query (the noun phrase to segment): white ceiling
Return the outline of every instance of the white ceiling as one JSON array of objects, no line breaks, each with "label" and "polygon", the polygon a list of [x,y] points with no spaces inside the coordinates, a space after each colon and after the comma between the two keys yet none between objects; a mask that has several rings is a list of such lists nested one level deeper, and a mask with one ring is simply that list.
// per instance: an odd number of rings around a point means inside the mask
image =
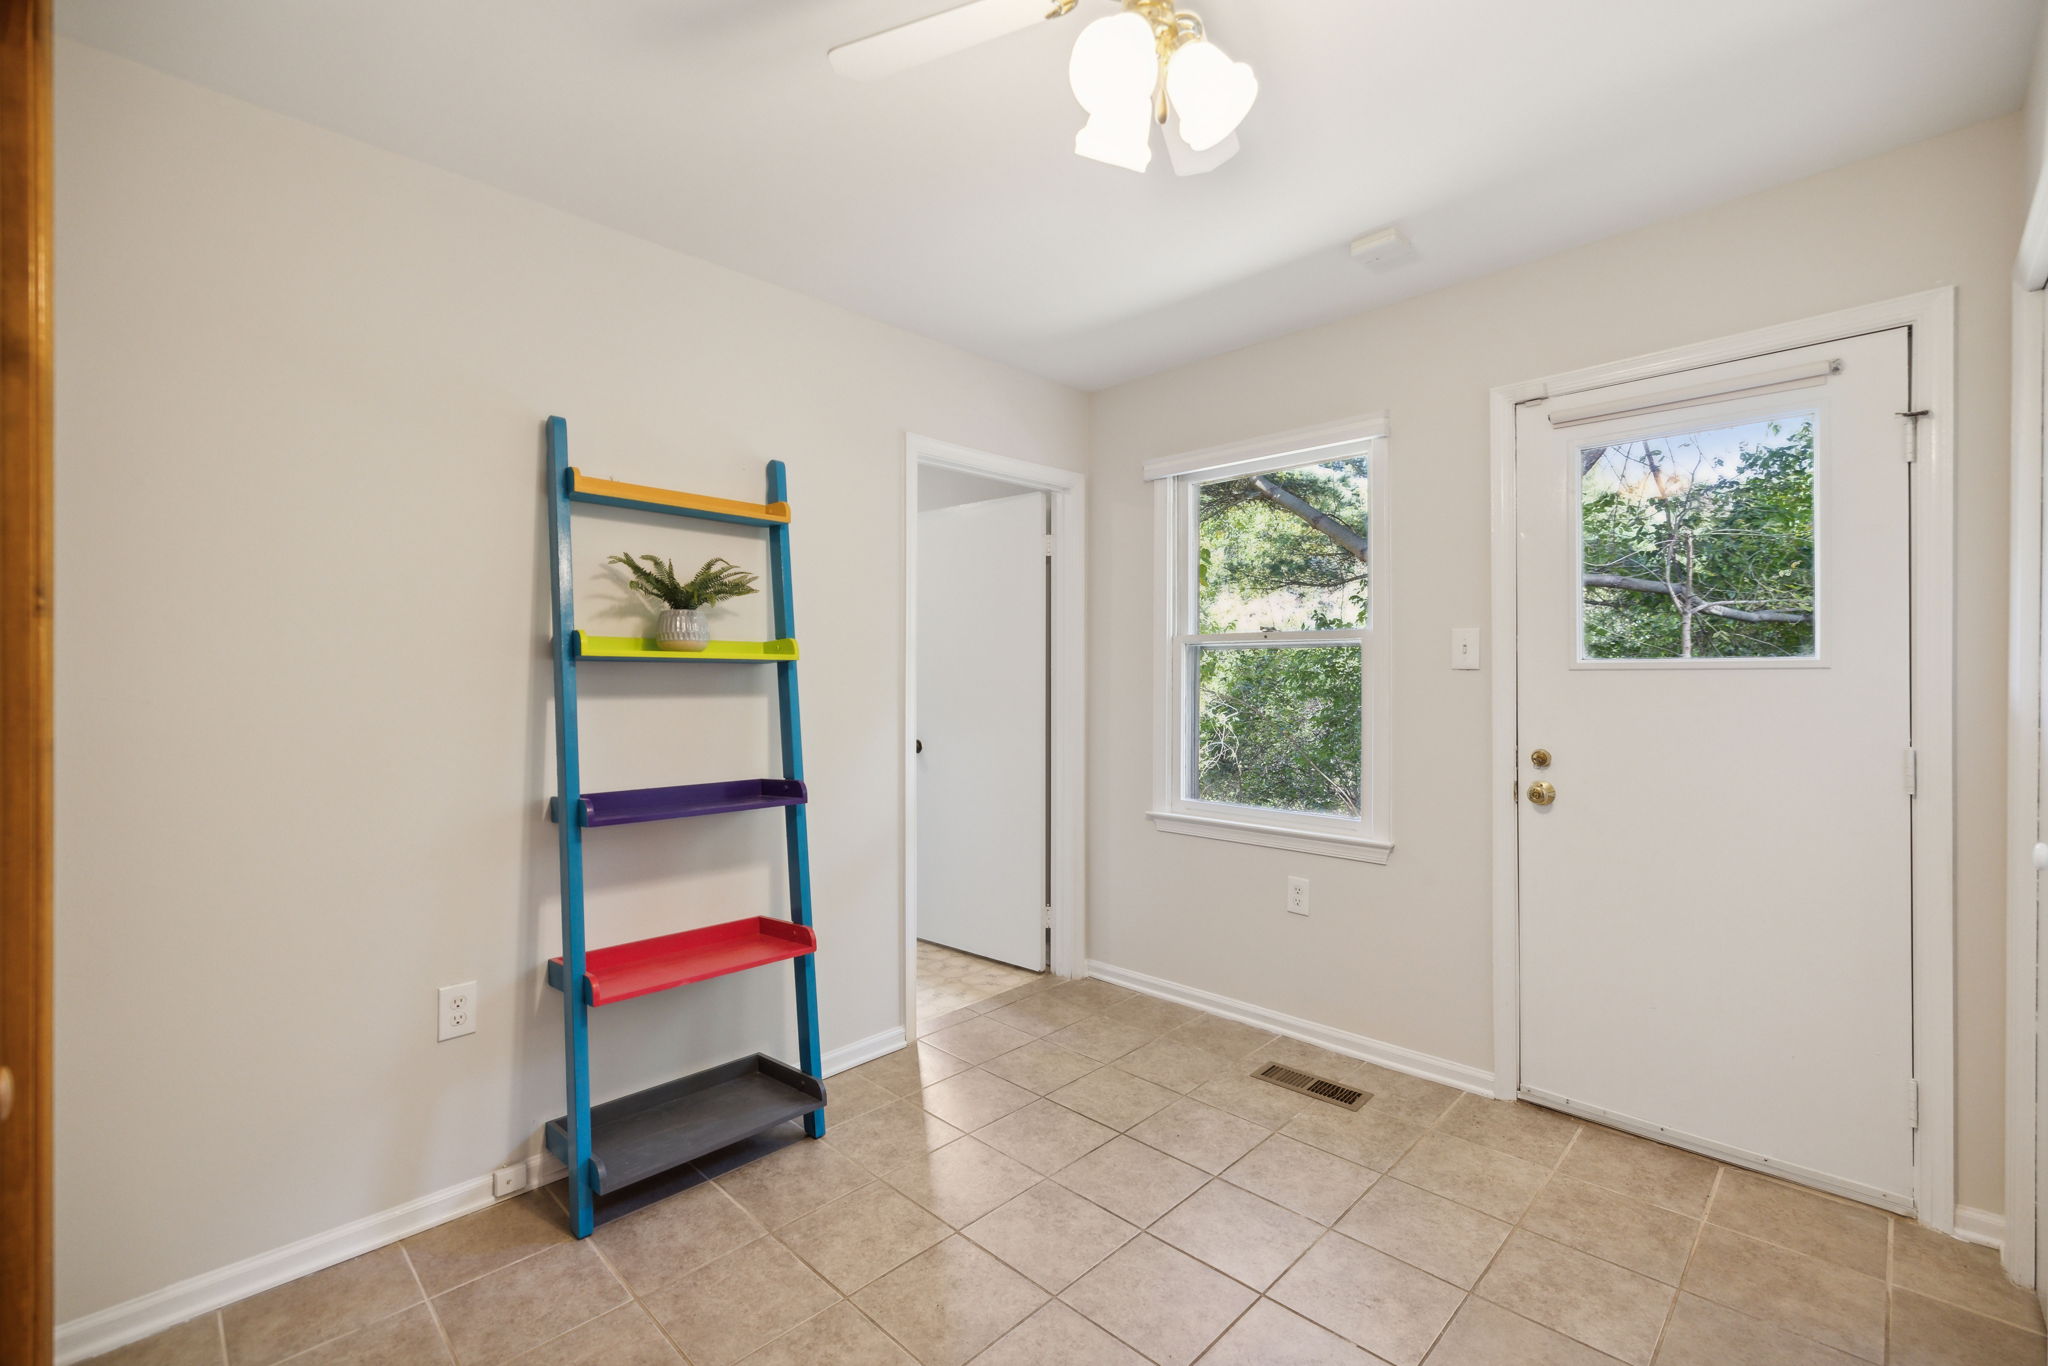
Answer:
[{"label": "white ceiling", "polygon": [[[1160,154],[1144,177],[1080,159],[1069,150],[1082,116],[1066,87],[1065,57],[1082,22],[1111,10],[1106,0],[1083,0],[1078,13],[874,85],[836,78],[823,57],[828,46],[945,7],[943,0],[58,0],[65,34],[256,103],[1027,369],[1091,389],[1370,307],[1836,165],[2018,107],[2040,0],[1194,0],[1218,45],[1255,66],[1262,85],[1236,160],[1204,178],[1175,179]],[[1350,238],[1399,220],[1417,248],[1404,263],[1376,268],[1349,259]]]}]

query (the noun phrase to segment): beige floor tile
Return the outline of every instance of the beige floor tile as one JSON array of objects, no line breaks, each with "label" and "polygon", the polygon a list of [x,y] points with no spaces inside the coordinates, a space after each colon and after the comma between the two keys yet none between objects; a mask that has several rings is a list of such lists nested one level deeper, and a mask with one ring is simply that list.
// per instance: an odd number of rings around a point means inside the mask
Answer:
[{"label": "beige floor tile", "polygon": [[1099,1062],[1113,1061],[1160,1036],[1163,1031],[1110,1015],[1093,1015],[1046,1036],[1046,1041]]},{"label": "beige floor tile", "polygon": [[1903,1219],[1893,1222],[1892,1283],[1901,1288],[1937,1299],[2037,1332],[2043,1327],[2040,1309],[2030,1293],[2006,1280],[1995,1249],[1964,1243]]},{"label": "beige floor tile", "polygon": [[864,1316],[851,1302],[842,1301],[803,1323],[744,1359],[745,1366],[917,1366],[915,1359]]},{"label": "beige floor tile", "polygon": [[765,1231],[762,1225],[735,1202],[720,1185],[707,1181],[601,1226],[592,1238],[613,1269],[636,1294],[652,1290],[684,1273],[753,1241]]},{"label": "beige floor tile", "polygon": [[954,1228],[963,1227],[1040,1181],[1038,1172],[969,1136],[885,1172],[883,1179]]},{"label": "beige floor tile", "polygon": [[1103,1012],[1125,1003],[1139,998],[1139,993],[1098,978],[1079,978],[1061,985],[1056,989],[1062,997],[1080,1003],[1092,1012]]},{"label": "beige floor tile", "polygon": [[[922,1042],[861,1065],[842,1075],[875,1082],[900,1097],[913,1096],[928,1086],[967,1069],[971,1064],[943,1050]],[[828,1091],[839,1084],[841,1077],[835,1077],[828,1084]]]},{"label": "beige floor tile", "polygon": [[1389,1172],[1397,1178],[1510,1222],[1517,1221],[1550,1174],[1546,1168],[1502,1152],[1434,1131],[1419,1139]]},{"label": "beige floor tile", "polygon": [[1279,1133],[1273,1134],[1222,1172],[1222,1178],[1321,1224],[1333,1224],[1378,1178],[1378,1173]]},{"label": "beige floor tile", "polygon": [[1118,1066],[1123,1070],[1185,1095],[1230,1067],[1229,1061],[1169,1034],[1144,1045],[1118,1059]]},{"label": "beige floor tile", "polygon": [[1199,1017],[1201,1012],[1191,1007],[1157,998],[1137,995],[1102,1012],[1107,1016],[1156,1029],[1160,1034],[1175,1029]]},{"label": "beige floor tile", "polygon": [[1328,1233],[1278,1280],[1268,1297],[1397,1366],[1417,1366],[1465,1297],[1463,1291],[1386,1254],[1336,1233]]},{"label": "beige floor tile", "polygon": [[453,1360],[432,1311],[423,1303],[289,1359],[293,1366],[453,1366]]},{"label": "beige floor tile", "polygon": [[1375,1171],[1385,1172],[1427,1131],[1421,1127],[1370,1109],[1354,1113],[1319,1104],[1294,1117],[1278,1132]]},{"label": "beige floor tile", "polygon": [[935,1014],[930,1014],[921,1009],[918,1016],[917,1033],[920,1040],[925,1040],[936,1034],[960,1025],[972,1022],[979,1017],[977,1012],[968,1008],[956,1008]]},{"label": "beige floor tile", "polygon": [[1124,1131],[1178,1099],[1177,1093],[1111,1066],[1106,1066],[1050,1093],[1049,1098],[1066,1107],[1119,1131]]},{"label": "beige floor tile", "polygon": [[1230,1064],[1244,1063],[1244,1070],[1249,1070],[1251,1057],[1278,1041],[1279,1036],[1272,1031],[1214,1015],[1199,1014],[1168,1036],[1175,1041],[1201,1049]]},{"label": "beige floor tile", "polygon": [[1717,1164],[1696,1155],[1594,1125],[1582,1125],[1558,1169],[1562,1174],[1627,1194],[1696,1218],[1703,1216],[1718,1172]]},{"label": "beige floor tile", "polygon": [[1058,985],[1059,981],[1048,974],[1016,985],[988,999],[985,1004],[991,1009],[1016,1003]]},{"label": "beige floor tile", "polygon": [[493,1366],[603,1314],[628,1300],[626,1289],[586,1243],[559,1245],[437,1296],[432,1303],[446,1337],[463,1366]]},{"label": "beige floor tile", "polygon": [[717,1183],[748,1213],[770,1230],[779,1227],[872,1180],[868,1170],[828,1142],[803,1140],[716,1177]]},{"label": "beige floor tile", "polygon": [[1193,1099],[1259,1125],[1268,1130],[1277,1130],[1307,1107],[1324,1103],[1252,1076],[1240,1073],[1225,1073],[1205,1082],[1191,1094]]},{"label": "beige floor tile", "polygon": [[1069,1287],[1061,1297],[1065,1303],[1162,1366],[1184,1366],[1193,1361],[1257,1298],[1251,1291],[1217,1271],[1148,1235],[1139,1235]]},{"label": "beige floor tile", "polygon": [[1041,1039],[990,1060],[982,1069],[1041,1095],[1048,1094],[1096,1070],[1099,1064],[1094,1060]]},{"label": "beige floor tile", "polygon": [[1052,1300],[973,1360],[973,1366],[1147,1366],[1146,1359],[1062,1303]]},{"label": "beige floor tile", "polygon": [[92,1359],[86,1366],[221,1366],[225,1360],[220,1327],[215,1314],[208,1313]]},{"label": "beige floor tile", "polygon": [[1890,1355],[1887,1359],[1891,1366],[2038,1366],[2048,1358],[2048,1345],[2041,1336],[2008,1323],[1902,1289],[1893,1291]]},{"label": "beige floor tile", "polygon": [[[507,1366],[687,1366],[659,1327],[639,1304],[627,1304],[524,1353]],[[380,1362],[377,1366],[399,1366],[399,1360]]]},{"label": "beige floor tile", "polygon": [[1150,1234],[1259,1291],[1263,1291],[1323,1234],[1322,1225],[1219,1179],[1208,1184],[1152,1225]]},{"label": "beige floor tile", "polygon": [[965,1235],[1051,1293],[1058,1293],[1138,1233],[1138,1228],[1056,1182],[1039,1183],[961,1230]]},{"label": "beige floor tile", "polygon": [[1039,993],[991,1012],[987,1018],[1035,1038],[1045,1036],[1083,1020],[1096,1013],[1088,1007],[1066,997],[1061,989],[1055,989]]},{"label": "beige floor tile", "polygon": [[1522,1226],[1551,1239],[1669,1284],[1678,1284],[1699,1230],[1699,1221],[1617,1192],[1557,1175],[1540,1192],[1523,1217]]},{"label": "beige floor tile", "polygon": [[1457,1100],[1466,1093],[1441,1084],[1373,1064],[1360,1062],[1353,1073],[1353,1082],[1373,1095],[1368,1107],[1388,1116],[1427,1127],[1438,1123]]},{"label": "beige floor tile", "polygon": [[1710,1222],[1880,1278],[1887,1276],[1889,1217],[1876,1209],[1809,1191],[1745,1170],[1729,1168],[1722,1173],[1707,1214]]},{"label": "beige floor tile", "polygon": [[1220,1173],[1267,1137],[1269,1132],[1261,1126],[1192,1099],[1182,1099],[1129,1129],[1129,1136],[1210,1173]]},{"label": "beige floor tile", "polygon": [[567,1224],[554,1202],[543,1191],[532,1191],[405,1239],[402,1244],[427,1294],[431,1296],[570,1239]]},{"label": "beige floor tile", "polygon": [[1556,1164],[1580,1126],[1578,1122],[1560,1113],[1518,1101],[1505,1102],[1468,1094],[1460,1096],[1437,1124],[1440,1131],[1548,1167]]},{"label": "beige floor tile", "polygon": [[837,1292],[771,1236],[763,1238],[709,1264],[642,1299],[642,1303],[694,1366],[728,1366],[838,1301]]},{"label": "beige floor tile", "polygon": [[856,1294],[855,1304],[926,1366],[961,1366],[1027,1317],[1047,1299],[1046,1293],[964,1237],[955,1236],[921,1254]]},{"label": "beige floor tile", "polygon": [[827,1089],[826,1121],[828,1128],[842,1124],[898,1099],[896,1094],[871,1079],[857,1076],[850,1072],[831,1079]]},{"label": "beige floor tile", "polygon": [[1054,1175],[1061,1184],[1141,1228],[1150,1224],[1207,1182],[1204,1172],[1126,1136],[1117,1137]]},{"label": "beige floor tile", "polygon": [[424,1298],[402,1251],[394,1245],[371,1252],[225,1307],[221,1312],[230,1366],[264,1366],[389,1316]]},{"label": "beige floor tile", "polygon": [[1635,1366],[1648,1366],[1674,1295],[1672,1287],[1522,1230],[1513,1234],[1475,1289],[1479,1296]]},{"label": "beige floor tile", "polygon": [[1039,1099],[1035,1094],[1024,1088],[977,1068],[927,1088],[918,1101],[924,1108],[965,1132],[972,1132]]},{"label": "beige floor tile", "polygon": [[924,1108],[918,1099],[899,1100],[828,1131],[824,1141],[868,1170],[877,1173],[902,1164],[920,1152],[931,1151],[961,1137],[962,1131]]},{"label": "beige floor tile", "polygon": [[1859,1366],[1858,1358],[1688,1293],[1681,1293],[1677,1298],[1655,1360],[1655,1366],[1805,1366]]},{"label": "beige floor tile", "polygon": [[1035,1036],[1016,1029],[990,1015],[973,1017],[924,1036],[925,1041],[970,1063],[977,1064],[1026,1044]]},{"label": "beige floor tile", "polygon": [[950,1235],[953,1230],[885,1182],[877,1182],[851,1193],[781,1228],[777,1237],[843,1294],[848,1295]]},{"label": "beige floor tile", "polygon": [[1376,1183],[1335,1226],[1338,1232],[1389,1254],[1462,1288],[1469,1289],[1477,1282],[1510,1233],[1511,1226],[1458,1203],[1389,1177]]},{"label": "beige floor tile", "polygon": [[1201,1359],[1201,1366],[1378,1366],[1378,1360],[1358,1347],[1267,1299],[1260,1299],[1222,1337]]},{"label": "beige floor tile", "polygon": [[1308,1073],[1348,1085],[1359,1086],[1370,1067],[1362,1061],[1301,1040],[1280,1036],[1259,1051],[1259,1059],[1275,1061]]},{"label": "beige floor tile", "polygon": [[[1426,1366],[1615,1366],[1616,1359],[1475,1296],[1467,1298],[1426,1360]],[[1761,1362],[1747,1362],[1731,1358],[1717,1366],[1766,1366]]]},{"label": "beige floor tile", "polygon": [[1685,1290],[1871,1361],[1884,1360],[1886,1300],[1883,1281],[1709,1224],[1704,1228],[1683,1280]]},{"label": "beige floor tile", "polygon": [[1049,1176],[1117,1136],[1115,1131],[1050,1100],[1041,1099],[978,1130],[975,1137],[999,1151]]}]

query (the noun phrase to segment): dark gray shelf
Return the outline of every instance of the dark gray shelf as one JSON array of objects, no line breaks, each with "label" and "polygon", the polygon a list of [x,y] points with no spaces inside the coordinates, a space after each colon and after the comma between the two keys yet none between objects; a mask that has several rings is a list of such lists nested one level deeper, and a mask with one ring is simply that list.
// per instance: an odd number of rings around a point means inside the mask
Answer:
[{"label": "dark gray shelf", "polygon": [[[826,1103],[824,1082],[760,1053],[593,1106],[591,1155],[595,1193],[606,1196],[820,1108]],[[549,1151],[566,1163],[568,1146],[566,1117],[548,1122],[544,1136]]]}]

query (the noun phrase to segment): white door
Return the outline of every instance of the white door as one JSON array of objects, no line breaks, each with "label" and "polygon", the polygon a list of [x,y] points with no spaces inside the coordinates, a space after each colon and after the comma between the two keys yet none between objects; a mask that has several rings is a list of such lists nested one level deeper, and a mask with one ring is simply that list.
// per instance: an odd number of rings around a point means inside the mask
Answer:
[{"label": "white door", "polygon": [[[1518,416],[1518,666],[1521,1075],[1525,1096],[1896,1209],[1913,1208],[1912,1067],[1909,524],[1908,331],[1901,329],[1524,405]],[[1537,781],[1555,789],[1547,806],[1529,799]]]},{"label": "white door", "polygon": [[1045,496],[1035,492],[921,512],[919,530],[916,737],[918,741],[917,932],[922,939],[1041,972],[1046,965],[1047,753],[1047,600]]}]

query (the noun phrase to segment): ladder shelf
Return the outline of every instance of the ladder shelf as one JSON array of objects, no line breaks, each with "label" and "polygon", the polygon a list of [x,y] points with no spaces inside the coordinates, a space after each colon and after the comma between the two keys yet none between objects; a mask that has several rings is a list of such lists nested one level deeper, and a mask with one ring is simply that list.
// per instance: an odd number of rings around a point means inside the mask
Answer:
[{"label": "ladder shelf", "polygon": [[[655,1179],[699,1158],[797,1118],[810,1138],[823,1136],[825,1099],[817,1014],[807,818],[798,688],[786,469],[781,461],[768,461],[766,501],[752,503],[589,477],[568,465],[566,423],[557,416],[547,422],[557,795],[548,804],[560,853],[562,954],[546,965],[547,980],[561,995],[564,1023],[565,1113],[545,1125],[546,1147],[568,1167],[567,1200],[573,1234],[587,1238],[598,1223],[659,1197],[673,1184]],[[714,641],[698,652],[659,651],[643,638],[584,635],[575,626],[570,511],[577,502],[765,528],[774,640]],[[580,664],[615,660],[773,663],[781,745],[780,777],[586,793],[581,786],[577,675]],[[584,833],[587,828],[763,809],[783,811],[789,918],[756,916],[620,944],[593,948],[588,942],[584,896]],[[589,1010],[784,960],[794,969],[796,1066],[756,1053],[603,1103],[592,1104]]]}]

